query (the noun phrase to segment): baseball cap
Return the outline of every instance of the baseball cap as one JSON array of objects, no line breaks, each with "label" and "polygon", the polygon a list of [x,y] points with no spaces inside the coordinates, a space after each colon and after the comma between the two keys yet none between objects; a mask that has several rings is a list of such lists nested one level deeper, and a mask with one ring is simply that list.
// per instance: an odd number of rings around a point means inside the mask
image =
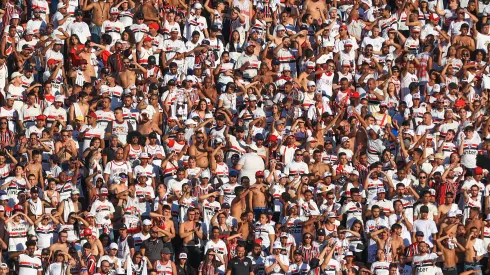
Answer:
[{"label": "baseball cap", "polygon": [[417,231],[415,235],[418,236],[424,236],[424,233],[421,231]]},{"label": "baseball cap", "polygon": [[144,152],[142,152],[141,154],[140,152],[139,158],[142,159],[148,159],[149,157],[148,153]]},{"label": "baseball cap", "polygon": [[81,192],[77,189],[73,189],[71,193],[73,195],[79,195],[80,193]]},{"label": "baseball cap", "polygon": [[475,175],[482,175],[483,173],[483,169],[480,167],[476,167],[474,170]]},{"label": "baseball cap", "polygon": [[187,259],[187,254],[185,253],[180,253],[179,255],[179,259]]},{"label": "baseball cap", "polygon": [[169,249],[171,248],[165,247],[161,250],[161,254],[172,254],[171,250]]},{"label": "baseball cap", "polygon": [[321,228],[323,229],[319,229],[317,232],[317,236],[326,236],[326,234],[325,229]]},{"label": "baseball cap", "polygon": [[[85,228],[83,231],[83,236],[90,236],[92,235],[92,231],[91,228]],[[117,244],[116,247],[117,249]]]},{"label": "baseball cap", "polygon": [[5,200],[9,200],[8,196],[5,194],[0,196],[0,201]]},{"label": "baseball cap", "polygon": [[223,209],[229,209],[230,208],[230,204],[228,203],[223,203],[222,206]]},{"label": "baseball cap", "polygon": [[447,215],[447,217],[451,218],[452,217],[456,217],[456,212],[454,211],[449,211]]},{"label": "baseball cap", "polygon": [[303,254],[302,251],[303,250],[297,249],[294,251],[294,255],[302,255]]},{"label": "baseball cap", "polygon": [[282,246],[280,242],[274,242],[273,247],[273,249],[282,249]]},{"label": "baseball cap", "polygon": [[118,245],[115,243],[111,243],[110,245],[110,249],[113,250],[114,249],[118,249]]},{"label": "baseball cap", "polygon": [[431,13],[429,16],[429,20],[435,21],[439,21],[440,18],[438,14],[436,13]]},{"label": "baseball cap", "polygon": [[316,86],[316,83],[313,81],[309,81],[307,85],[308,87],[315,86]]},{"label": "baseball cap", "polygon": [[142,224],[145,225],[152,225],[152,222],[148,219],[144,219],[146,220],[143,220]]},{"label": "baseball cap", "polygon": [[415,26],[412,28],[412,32],[420,32],[420,30],[421,30],[419,26]]},{"label": "baseball cap", "polygon": [[119,14],[120,12],[118,8],[114,7],[110,9],[110,14]]},{"label": "baseball cap", "polygon": [[108,193],[108,189],[106,188],[101,188],[100,190],[100,194],[103,195],[107,195]]}]

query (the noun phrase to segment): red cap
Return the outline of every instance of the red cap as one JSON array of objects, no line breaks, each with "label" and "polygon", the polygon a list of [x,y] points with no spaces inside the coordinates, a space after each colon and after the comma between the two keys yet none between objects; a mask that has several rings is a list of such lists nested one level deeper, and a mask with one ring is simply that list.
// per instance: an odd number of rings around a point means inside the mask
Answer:
[{"label": "red cap", "polygon": [[356,91],[351,94],[351,98],[360,98],[360,94]]},{"label": "red cap", "polygon": [[92,230],[89,228],[85,228],[83,231],[83,236],[91,236],[92,234]]},{"label": "red cap", "polygon": [[434,13],[431,13],[429,16],[429,20],[435,21],[439,21],[440,18],[438,14]]},{"label": "red cap", "polygon": [[22,205],[18,204],[17,203],[14,207],[14,211],[24,211],[24,209]]},{"label": "red cap", "polygon": [[273,141],[278,141],[278,137],[274,135],[270,135],[272,136],[269,136],[269,141],[275,142]]},{"label": "red cap", "polygon": [[47,63],[48,67],[49,66],[62,62],[60,60],[54,59],[49,59]]},{"label": "red cap", "polygon": [[148,25],[148,27],[154,29],[158,31],[159,29],[159,25],[156,23],[152,23]]},{"label": "red cap", "polygon": [[260,170],[261,171],[257,171],[255,174],[255,177],[264,177],[264,172]]},{"label": "red cap", "polygon": [[153,40],[154,39],[149,36],[145,38],[144,41],[145,42],[152,42]]},{"label": "red cap", "polygon": [[97,114],[96,116],[95,112],[91,112],[87,115],[90,117],[97,119]]},{"label": "red cap", "polygon": [[254,242],[260,245],[262,244],[262,240],[260,237],[258,240],[257,238]]},{"label": "red cap", "polygon": [[474,173],[477,175],[482,175],[483,173],[483,169],[481,167],[477,167],[474,169]]},{"label": "red cap", "polygon": [[346,24],[343,24],[338,28],[341,29],[346,29],[347,31],[348,27]]},{"label": "red cap", "polygon": [[464,100],[460,99],[456,101],[454,105],[456,107],[464,107],[466,104]]},{"label": "red cap", "polygon": [[36,120],[46,120],[47,117],[46,116],[41,114],[41,115],[36,116]]}]

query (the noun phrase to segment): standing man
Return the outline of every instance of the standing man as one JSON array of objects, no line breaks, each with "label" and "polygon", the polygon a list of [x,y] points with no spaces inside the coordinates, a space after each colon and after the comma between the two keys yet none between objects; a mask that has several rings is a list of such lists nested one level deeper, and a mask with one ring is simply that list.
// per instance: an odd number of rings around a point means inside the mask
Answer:
[{"label": "standing man", "polygon": [[231,259],[228,265],[227,272],[226,270],[226,275],[254,275],[253,270],[252,261],[249,257],[245,257],[245,248],[243,245],[239,244],[236,249],[236,252],[237,256]]}]

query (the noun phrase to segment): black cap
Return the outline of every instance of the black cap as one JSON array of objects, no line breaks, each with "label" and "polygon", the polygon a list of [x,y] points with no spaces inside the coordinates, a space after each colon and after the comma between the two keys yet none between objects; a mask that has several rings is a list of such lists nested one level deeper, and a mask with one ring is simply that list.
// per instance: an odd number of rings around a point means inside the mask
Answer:
[{"label": "black cap", "polygon": [[158,84],[156,83],[151,83],[149,86],[149,90],[158,90]]},{"label": "black cap", "polygon": [[415,89],[418,89],[419,85],[419,83],[417,82],[411,82],[409,85],[409,90],[411,91]]},{"label": "black cap", "polygon": [[326,236],[326,234],[325,229],[319,229],[317,232],[317,236]]},{"label": "black cap", "polygon": [[214,32],[218,32],[219,31],[219,27],[217,25],[213,24],[214,25],[211,25],[209,29],[210,29],[210,31]]},{"label": "black cap", "polygon": [[280,64],[279,60],[275,59],[272,60],[272,65],[280,65]]},{"label": "black cap", "polygon": [[275,212],[271,209],[270,208],[266,209],[265,213],[268,215],[273,215],[274,213]]},{"label": "black cap", "polygon": [[39,193],[39,188],[35,186],[31,188],[30,192],[33,193]]},{"label": "black cap", "polygon": [[230,208],[230,204],[228,203],[223,203],[222,206],[223,209],[229,209]]},{"label": "black cap", "polygon": [[303,250],[297,249],[294,251],[294,255],[302,255],[303,254],[302,251]]},{"label": "black cap", "polygon": [[147,136],[150,138],[157,138],[157,133],[156,132],[152,132]]},{"label": "black cap", "polygon": [[424,205],[420,207],[420,213],[428,213],[429,211],[429,210],[428,206]]},{"label": "black cap", "polygon": [[109,74],[110,72],[109,68],[102,68],[101,73],[104,74]]},{"label": "black cap", "polygon": [[447,86],[451,89],[457,89],[458,87],[458,85],[456,83],[452,82]]},{"label": "black cap", "polygon": [[225,116],[223,114],[219,114],[216,118],[216,120],[221,120],[222,121],[226,120]]},{"label": "black cap", "polygon": [[27,71],[31,72],[35,69],[34,68],[31,64],[29,64],[25,66],[24,70]]},{"label": "black cap", "polygon": [[236,126],[235,128],[235,132],[237,132],[241,133],[245,131],[244,127],[242,126]]},{"label": "black cap", "polygon": [[152,55],[148,57],[148,65],[156,65],[156,57],[153,55]]},{"label": "black cap", "polygon": [[210,41],[205,39],[205,41],[204,39],[201,43],[201,45],[210,45]]},{"label": "black cap", "polygon": [[75,15],[83,15],[83,11],[79,9],[75,11]]},{"label": "black cap", "polygon": [[415,235],[418,236],[424,236],[424,233],[421,231],[417,231]]},{"label": "black cap", "polygon": [[144,17],[143,13],[137,13],[135,17],[137,18],[135,19],[144,19]]},{"label": "black cap", "polygon": [[172,79],[167,82],[167,86],[176,86],[176,84],[175,80]]},{"label": "black cap", "polygon": [[122,224],[119,228],[119,230],[121,230],[124,229],[122,230],[126,229],[127,229],[127,228],[126,224]]}]

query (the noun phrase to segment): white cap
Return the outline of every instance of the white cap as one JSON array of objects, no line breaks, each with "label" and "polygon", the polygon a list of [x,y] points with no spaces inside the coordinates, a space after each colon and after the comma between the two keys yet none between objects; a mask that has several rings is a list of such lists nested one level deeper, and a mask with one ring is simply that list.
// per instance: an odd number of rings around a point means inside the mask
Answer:
[{"label": "white cap", "polygon": [[403,132],[412,136],[412,137],[415,136],[415,132],[411,129],[409,129],[405,131]]},{"label": "white cap", "polygon": [[202,9],[202,4],[198,3],[195,3],[194,5],[194,9]]},{"label": "white cap", "polygon": [[276,29],[278,31],[286,30],[286,28],[282,25],[278,25]]},{"label": "white cap", "polygon": [[434,84],[432,90],[433,93],[437,93],[440,92],[441,88],[439,84]]},{"label": "white cap", "polygon": [[282,249],[282,246],[280,242],[274,242],[273,247],[273,249]]},{"label": "white cap", "polygon": [[343,143],[347,141],[350,141],[349,137],[345,136],[341,138],[341,143]]},{"label": "white cap", "polygon": [[142,152],[139,154],[139,158],[144,158],[145,159],[149,158],[149,157],[148,153],[144,152]]},{"label": "white cap", "polygon": [[249,96],[248,100],[251,101],[257,101],[257,97],[253,94]]},{"label": "white cap", "polygon": [[378,195],[380,193],[386,193],[386,191],[383,187],[379,187],[378,189],[377,187],[377,191]]},{"label": "white cap", "polygon": [[148,219],[144,219],[146,220],[143,220],[142,224],[145,225],[152,225],[152,222]]},{"label": "white cap", "polygon": [[18,13],[14,13],[13,15],[12,13],[11,19],[20,19],[20,17]]},{"label": "white cap", "polygon": [[210,173],[208,169],[204,170],[200,175],[200,178],[208,178],[209,180],[210,176]]},{"label": "white cap", "polygon": [[187,75],[185,78],[186,81],[190,81],[195,82],[195,79],[193,75]]},{"label": "white cap", "polygon": [[317,138],[315,138],[312,136],[311,136],[307,138],[306,142],[318,141],[315,139]]},{"label": "white cap", "polygon": [[14,72],[13,74],[12,72],[11,79],[13,79],[17,77],[22,77],[20,76],[24,75],[19,72]]},{"label": "white cap", "polygon": [[487,214],[487,217],[485,218],[486,222],[488,220],[490,220],[490,214]]},{"label": "white cap", "polygon": [[357,170],[353,170],[349,173],[352,174],[359,176],[359,172]]},{"label": "white cap", "polygon": [[179,259],[187,259],[187,254],[185,253],[180,253],[179,255]]},{"label": "white cap", "polygon": [[254,151],[258,151],[258,147],[254,144],[251,144],[247,147]]},{"label": "white cap", "polygon": [[307,68],[310,67],[315,68],[315,62],[309,61],[306,62],[306,66]]},{"label": "white cap", "polygon": [[60,2],[57,4],[57,8],[58,10],[64,7],[65,7],[67,6],[63,3],[65,2]]},{"label": "white cap", "polygon": [[120,12],[118,8],[114,7],[110,9],[110,14],[119,14]]},{"label": "white cap", "polygon": [[122,268],[116,268],[116,274],[118,275],[122,275],[126,274],[126,270]]},{"label": "white cap", "polygon": [[29,35],[33,35],[34,34],[33,30],[29,29],[25,31],[27,32],[24,34]]},{"label": "white cap", "polygon": [[337,217],[336,213],[334,212],[329,212],[328,215],[329,219],[331,217]]},{"label": "white cap", "polygon": [[65,99],[63,95],[57,95],[55,98],[55,102],[64,102]]},{"label": "white cap", "polygon": [[5,194],[0,196],[0,201],[5,200],[9,200],[8,196]]},{"label": "white cap", "polygon": [[324,178],[331,176],[332,176],[332,173],[331,173],[327,171],[328,172],[324,172],[323,177]]},{"label": "white cap", "polygon": [[109,248],[112,250],[113,249],[118,249],[118,245],[115,243],[111,243]]},{"label": "white cap", "polygon": [[313,81],[309,81],[307,84],[308,87],[312,86],[316,86],[316,83]]},{"label": "white cap", "polygon": [[197,122],[195,120],[191,119],[187,119],[184,124],[187,125],[197,125]]},{"label": "white cap", "polygon": [[66,130],[69,131],[73,131],[74,130],[72,124],[71,126],[70,124],[66,126]]},{"label": "white cap", "polygon": [[109,87],[105,85],[103,86],[101,86],[100,91],[101,94],[109,92]]},{"label": "white cap", "polygon": [[0,211],[5,211],[4,207],[0,205]]},{"label": "white cap", "polygon": [[[449,211],[447,215],[447,217],[451,218],[452,217],[456,217],[456,212],[454,211]],[[488,219],[488,216],[487,217]]]}]

